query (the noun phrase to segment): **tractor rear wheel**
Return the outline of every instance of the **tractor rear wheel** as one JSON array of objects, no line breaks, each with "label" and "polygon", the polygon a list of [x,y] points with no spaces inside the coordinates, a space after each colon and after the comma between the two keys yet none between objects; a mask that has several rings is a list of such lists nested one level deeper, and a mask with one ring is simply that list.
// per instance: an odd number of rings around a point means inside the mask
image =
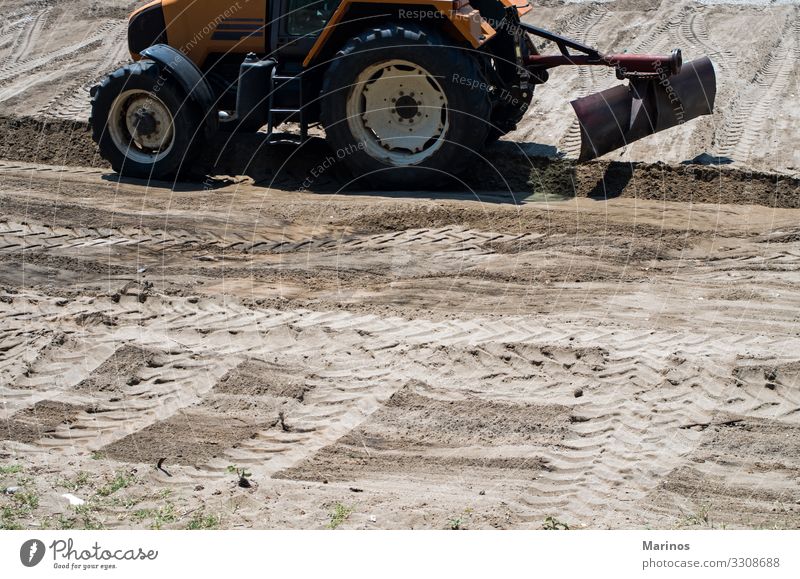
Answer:
[{"label": "tractor rear wheel", "polygon": [[113,72],[91,91],[92,114],[91,119],[93,138],[99,148],[100,155],[109,162],[114,170],[124,176],[151,179],[175,178],[189,159],[199,123],[197,117],[189,107],[177,82],[163,73],[155,62],[145,60],[121,68]]},{"label": "tractor rear wheel", "polygon": [[414,25],[389,25],[366,31],[351,40],[338,52],[325,76],[322,91],[321,114],[329,142],[336,151],[336,155],[356,177],[377,188],[429,188],[443,186],[474,162],[476,154],[482,147],[490,126],[488,122],[491,106],[486,83],[476,61],[467,50],[446,44],[435,34]]}]

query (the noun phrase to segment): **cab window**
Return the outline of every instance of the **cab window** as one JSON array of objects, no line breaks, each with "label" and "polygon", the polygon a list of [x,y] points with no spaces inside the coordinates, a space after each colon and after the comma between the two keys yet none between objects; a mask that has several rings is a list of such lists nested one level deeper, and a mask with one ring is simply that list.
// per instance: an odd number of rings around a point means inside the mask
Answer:
[{"label": "cab window", "polygon": [[288,0],[287,7],[287,31],[290,35],[295,36],[318,35],[326,25],[337,5],[337,2],[330,0]]}]

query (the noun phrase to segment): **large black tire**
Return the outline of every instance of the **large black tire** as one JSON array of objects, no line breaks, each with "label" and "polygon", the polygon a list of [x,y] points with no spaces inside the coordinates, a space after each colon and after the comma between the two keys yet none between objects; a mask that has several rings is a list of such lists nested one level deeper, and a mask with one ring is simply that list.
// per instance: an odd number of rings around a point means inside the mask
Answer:
[{"label": "large black tire", "polygon": [[[526,79],[527,86],[524,91],[519,87],[526,86],[519,83],[524,79],[520,78],[510,86],[509,94],[501,94],[497,101],[493,103],[493,108],[491,114],[491,127],[487,135],[486,146],[491,145],[508,133],[516,129],[518,124],[525,115],[533,99],[535,84],[531,78]],[[526,33],[519,47],[523,62],[527,55],[538,53],[530,38]],[[512,67],[512,72],[518,73],[518,64]],[[504,67],[506,73],[509,74],[508,65]],[[511,63],[511,54],[509,54],[508,63]]]},{"label": "large black tire", "polygon": [[[184,168],[188,169],[195,151],[194,143],[198,134],[199,117],[186,100],[184,91],[172,77],[162,73],[159,65],[152,61],[144,60],[123,67],[113,72],[91,90],[91,100],[92,110],[90,122],[94,140],[97,144],[101,156],[109,162],[114,170],[124,176],[149,179],[161,179],[176,178]],[[161,106],[166,107],[171,117],[171,135],[169,147],[146,149],[138,147],[119,112],[127,110],[124,102],[116,102],[131,91],[139,95],[139,102],[148,95]],[[119,130],[112,130],[112,123],[117,123]]]},{"label": "large black tire", "polygon": [[532,99],[532,95],[534,88],[531,84],[528,93],[530,96],[524,104],[524,106],[518,106],[503,104],[496,105],[491,114],[491,126],[486,139],[486,146],[496,143],[503,136],[516,129],[519,122],[525,115]]},{"label": "large black tire", "polygon": [[[414,24],[387,24],[366,31],[348,41],[335,56],[323,82],[321,104],[321,118],[329,142],[341,160],[360,181],[372,187],[384,189],[418,189],[437,188],[450,183],[471,164],[475,163],[477,154],[483,147],[489,128],[491,105],[484,78],[476,61],[467,49],[448,45],[436,34]],[[359,146],[359,138],[354,134],[347,107],[360,75],[376,65],[399,59],[415,64],[435,78],[446,98],[446,126],[437,138],[438,148],[422,161],[408,164],[399,164],[380,157],[380,152]],[[471,87],[457,79],[475,81]]]}]

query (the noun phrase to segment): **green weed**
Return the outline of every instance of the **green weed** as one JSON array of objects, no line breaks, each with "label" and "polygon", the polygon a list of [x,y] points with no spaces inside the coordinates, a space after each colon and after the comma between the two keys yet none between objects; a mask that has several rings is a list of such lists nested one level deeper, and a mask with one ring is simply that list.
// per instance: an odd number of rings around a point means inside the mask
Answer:
[{"label": "green weed", "polygon": [[462,530],[467,522],[471,516],[473,512],[473,508],[467,508],[457,517],[455,517],[448,520],[448,528],[451,530]]},{"label": "green weed", "polygon": [[60,480],[57,484],[62,487],[68,490],[73,491],[77,491],[84,487],[89,483],[90,477],[89,473],[80,470],[74,479],[64,479]]},{"label": "green weed", "polygon": [[330,520],[328,524],[328,528],[333,530],[337,528],[348,519],[352,512],[352,509],[340,503],[335,503],[333,510],[329,514]]},{"label": "green weed", "polygon": [[569,526],[565,523],[560,521],[556,518],[551,516],[547,516],[544,521],[542,527],[545,530],[569,530]]},{"label": "green weed", "polygon": [[84,530],[101,530],[104,528],[101,520],[97,516],[97,506],[91,503],[86,503],[86,504],[73,507],[73,511],[82,524]]},{"label": "green weed", "polygon": [[18,521],[31,515],[31,513],[39,507],[39,497],[35,493],[28,491],[14,493],[11,497],[10,504],[5,504],[0,511],[0,529],[7,530],[16,530],[21,528]]},{"label": "green weed", "polygon": [[98,496],[106,497],[111,495],[121,489],[128,487],[135,481],[135,477],[131,474],[120,472],[115,474],[114,480],[100,488],[97,492]]},{"label": "green weed", "polygon": [[216,529],[220,523],[220,518],[215,515],[206,515],[201,511],[199,511],[191,518],[187,526],[187,530],[205,530]]},{"label": "green weed", "polygon": [[177,519],[177,515],[173,504],[168,502],[162,507],[155,509],[139,509],[132,514],[134,521],[141,523],[150,519],[150,529],[160,530],[165,524],[174,523]]},{"label": "green weed", "polygon": [[19,464],[12,464],[8,465],[0,465],[0,475],[6,475],[19,473],[23,471],[23,466]]}]

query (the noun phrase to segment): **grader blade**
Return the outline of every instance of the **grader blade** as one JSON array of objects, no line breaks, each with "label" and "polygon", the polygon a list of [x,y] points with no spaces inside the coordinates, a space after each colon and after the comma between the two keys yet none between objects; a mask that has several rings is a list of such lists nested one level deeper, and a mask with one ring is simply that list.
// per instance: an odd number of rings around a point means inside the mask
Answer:
[{"label": "grader blade", "polygon": [[621,85],[571,102],[580,123],[582,141],[580,161],[589,160],[653,134],[684,123],[700,116],[712,114],[716,92],[716,78],[712,62],[706,56],[683,65],[679,73],[671,76],[666,72],[658,76],[630,77],[630,85]]}]

